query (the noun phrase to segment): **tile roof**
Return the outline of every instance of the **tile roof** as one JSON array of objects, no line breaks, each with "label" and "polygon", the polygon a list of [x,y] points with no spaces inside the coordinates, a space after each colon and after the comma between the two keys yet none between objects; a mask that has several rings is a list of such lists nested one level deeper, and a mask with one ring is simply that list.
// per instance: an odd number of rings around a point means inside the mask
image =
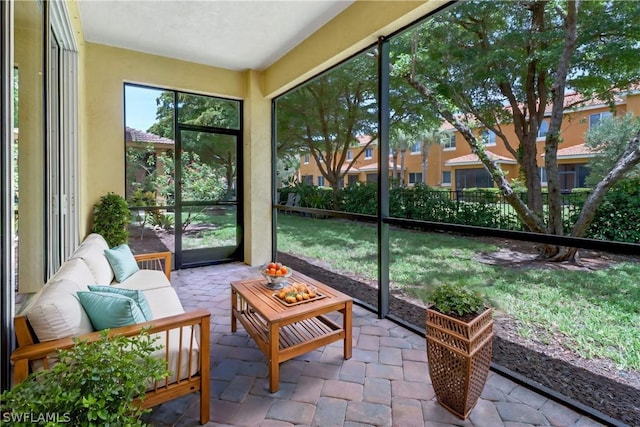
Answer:
[{"label": "tile roof", "polygon": [[[445,162],[445,166],[455,166],[466,165],[481,164],[479,157],[474,153],[450,159]],[[513,164],[517,164],[516,160],[510,157],[499,155],[494,153],[490,151],[486,151],[487,155],[491,158],[498,163]]]},{"label": "tile roof", "polygon": [[[597,150],[594,150],[584,144],[579,144],[572,146],[557,150],[557,159],[578,158],[594,157],[601,151]],[[540,157],[544,157],[543,153]]]},{"label": "tile roof", "polygon": [[142,131],[128,127],[125,127],[125,142],[140,142],[157,144],[161,144],[174,145],[174,141],[170,139],[162,137],[158,135],[151,133]]}]

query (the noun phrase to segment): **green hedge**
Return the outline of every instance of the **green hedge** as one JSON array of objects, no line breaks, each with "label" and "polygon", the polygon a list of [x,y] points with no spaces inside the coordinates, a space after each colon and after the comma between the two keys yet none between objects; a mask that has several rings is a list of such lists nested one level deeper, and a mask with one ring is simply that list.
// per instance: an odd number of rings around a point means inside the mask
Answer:
[{"label": "green hedge", "polygon": [[[492,188],[486,189],[472,188],[457,192],[452,192],[448,189],[432,188],[420,184],[413,187],[402,187],[389,189],[389,208],[391,217],[477,226],[522,231],[524,226],[513,210],[503,199],[498,189]],[[587,232],[586,237],[605,240],[636,243],[640,243],[640,179],[636,179],[623,181],[610,190],[597,212],[594,220]],[[338,210],[352,213],[377,215],[377,185],[372,183],[362,183],[358,182],[341,189],[338,198]],[[295,192],[300,195],[300,206],[321,209],[334,209],[331,189],[304,184],[279,189],[281,204],[286,202],[288,193]],[[578,188],[563,196],[565,231],[568,233],[579,214],[591,189],[585,188]],[[522,193],[522,200],[526,201],[526,193]]]}]

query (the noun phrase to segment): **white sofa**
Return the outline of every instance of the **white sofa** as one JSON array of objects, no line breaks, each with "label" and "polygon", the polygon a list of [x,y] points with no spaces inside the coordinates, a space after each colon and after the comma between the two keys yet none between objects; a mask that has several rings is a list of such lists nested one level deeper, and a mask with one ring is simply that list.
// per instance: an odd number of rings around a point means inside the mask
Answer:
[{"label": "white sofa", "polygon": [[169,378],[151,385],[141,406],[147,408],[185,394],[200,391],[200,422],[206,424],[209,418],[209,361],[210,339],[210,311],[201,309],[186,313],[170,281],[171,252],[139,255],[135,257],[141,269],[120,283],[115,281],[114,273],[104,251],[109,248],[105,240],[99,234],[90,234],[40,291],[29,300],[14,320],[18,347],[10,357],[14,366],[14,384],[23,381],[31,371],[50,367],[55,361],[55,350],[72,347],[74,336],[90,341],[98,339],[101,332],[94,331],[90,318],[77,296],[77,291],[89,291],[88,285],[107,285],[119,288],[142,291],[152,312],[152,319],[146,322],[110,329],[110,334],[130,336],[137,335],[144,327],[150,327],[149,332],[159,337],[157,343],[163,345],[163,349],[156,352],[155,356],[166,361],[168,370],[172,373]]}]

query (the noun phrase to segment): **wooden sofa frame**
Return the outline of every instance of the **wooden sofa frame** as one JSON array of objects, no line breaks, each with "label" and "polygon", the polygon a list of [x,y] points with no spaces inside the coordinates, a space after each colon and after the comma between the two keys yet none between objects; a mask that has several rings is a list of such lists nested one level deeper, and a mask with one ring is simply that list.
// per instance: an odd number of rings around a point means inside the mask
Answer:
[{"label": "wooden sofa frame", "polygon": [[[191,344],[196,338],[199,344],[198,370],[196,374],[192,375],[191,357],[189,357],[188,376],[183,379],[179,379],[185,376],[178,372],[176,382],[169,384],[165,381],[156,381],[153,387],[145,393],[145,398],[140,402],[140,406],[146,409],[190,393],[200,392],[200,423],[205,424],[209,421],[210,401],[210,321],[211,313],[205,309],[199,309],[190,312],[152,320],[147,322],[109,330],[109,336],[136,336],[146,327],[149,334],[166,332],[167,345],[170,330],[172,334],[179,333],[181,337],[185,333],[191,333]],[[102,333],[96,332],[39,343],[25,315],[18,315],[13,318],[18,347],[11,355],[14,385],[20,383],[28,377],[34,362],[40,361],[45,369],[49,369],[49,358],[55,355],[57,350],[74,347],[74,338],[89,342],[97,341]],[[171,252],[136,255],[136,259],[141,268],[162,270],[169,280],[171,272]],[[184,332],[186,327],[191,327],[191,332]],[[189,348],[188,354],[192,354],[193,348]],[[167,351],[166,363],[169,363]],[[180,359],[177,366],[181,366]]]}]

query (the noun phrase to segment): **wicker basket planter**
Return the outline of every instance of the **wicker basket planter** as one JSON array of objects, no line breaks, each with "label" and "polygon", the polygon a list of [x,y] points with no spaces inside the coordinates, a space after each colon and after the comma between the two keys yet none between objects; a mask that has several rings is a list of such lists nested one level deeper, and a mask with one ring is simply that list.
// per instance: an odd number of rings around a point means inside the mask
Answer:
[{"label": "wicker basket planter", "polygon": [[486,382],[492,355],[492,346],[493,328],[492,309],[489,308],[467,323],[439,312],[429,307],[426,313],[426,335],[429,372],[437,400],[451,412],[462,419],[466,419],[478,400]]}]

